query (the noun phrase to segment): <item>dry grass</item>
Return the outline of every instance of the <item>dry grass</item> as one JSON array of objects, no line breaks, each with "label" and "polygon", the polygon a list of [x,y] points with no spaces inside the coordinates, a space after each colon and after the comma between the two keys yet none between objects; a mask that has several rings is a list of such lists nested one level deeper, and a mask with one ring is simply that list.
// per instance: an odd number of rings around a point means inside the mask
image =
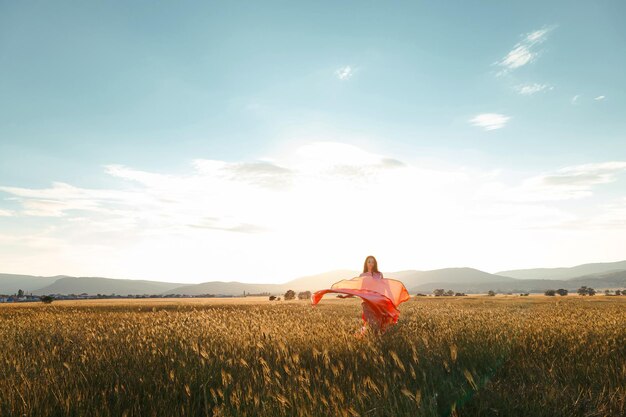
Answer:
[{"label": "dry grass", "polygon": [[264,297],[254,299],[110,300],[66,301],[50,304],[0,305],[0,416],[43,415],[74,416],[163,416],[186,415],[242,416],[435,416],[448,415],[471,416],[626,416],[626,297],[479,296],[413,299],[401,305],[401,321],[386,335],[358,340],[353,336],[360,324],[359,300],[325,298],[317,308],[304,301],[270,302]]}]

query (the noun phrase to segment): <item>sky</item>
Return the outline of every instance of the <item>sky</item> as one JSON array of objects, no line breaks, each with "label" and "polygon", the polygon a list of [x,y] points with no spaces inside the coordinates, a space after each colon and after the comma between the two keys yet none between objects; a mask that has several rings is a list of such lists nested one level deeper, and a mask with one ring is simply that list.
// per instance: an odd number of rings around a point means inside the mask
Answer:
[{"label": "sky", "polygon": [[336,269],[361,269],[366,255],[376,255],[381,271],[470,267],[492,272],[508,269],[569,266],[626,259],[626,31],[626,5],[622,1],[428,2],[165,2],[161,1],[13,2],[0,0],[0,273],[99,276],[194,283],[208,281],[277,282]]}]

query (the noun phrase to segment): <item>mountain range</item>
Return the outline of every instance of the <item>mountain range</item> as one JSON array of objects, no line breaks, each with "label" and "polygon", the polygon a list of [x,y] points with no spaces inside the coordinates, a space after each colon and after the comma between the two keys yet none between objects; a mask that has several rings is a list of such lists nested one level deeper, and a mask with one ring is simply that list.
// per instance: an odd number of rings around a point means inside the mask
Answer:
[{"label": "mountain range", "polygon": [[496,275],[500,275],[522,279],[566,279],[570,278],[590,275],[598,273],[608,272],[622,270],[626,270],[626,260],[624,261],[605,263],[594,263],[584,264],[569,268],[549,268],[523,269],[497,272]]},{"label": "mountain range", "polygon": [[447,281],[434,282],[418,285],[412,288],[408,288],[410,293],[431,293],[435,288],[454,289],[452,290],[468,293],[485,293],[490,290],[500,293],[517,292],[542,293],[549,289],[557,289],[562,288],[572,292],[584,285],[596,289],[622,289],[626,287],[626,269],[616,271],[586,275],[567,279],[516,279],[499,281],[483,282],[471,282],[463,283]]},{"label": "mountain range", "polygon": [[[384,273],[385,277],[401,280],[411,293],[429,293],[438,288],[451,289],[455,291],[469,293],[482,293],[492,290],[499,292],[542,292],[548,289],[564,288],[573,291],[583,285],[590,286],[597,289],[626,287],[626,260],[617,262],[584,264],[572,267],[526,269],[502,271],[494,274],[467,267],[438,269],[429,271],[407,270],[388,273]],[[308,290],[313,291],[329,287],[338,280],[351,278],[360,274],[358,270],[337,270],[303,277],[279,284],[245,283],[234,281],[214,281],[197,284],[184,284],[171,282],[93,277],[54,276],[50,277],[7,274],[0,274],[0,294],[14,294],[20,289],[35,295],[52,294],[75,294],[160,295],[173,294],[196,295],[208,294],[221,295],[242,295],[244,291],[251,294],[265,292],[280,294],[292,288],[295,292]]]}]

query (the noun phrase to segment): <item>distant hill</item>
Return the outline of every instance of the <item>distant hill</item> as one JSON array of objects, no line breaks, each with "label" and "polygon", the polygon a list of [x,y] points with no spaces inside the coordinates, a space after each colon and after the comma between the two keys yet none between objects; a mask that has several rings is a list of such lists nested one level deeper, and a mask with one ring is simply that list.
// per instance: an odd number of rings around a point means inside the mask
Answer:
[{"label": "distant hill", "polygon": [[[514,280],[513,278],[499,276],[475,269],[471,268],[447,268],[428,271],[407,270],[394,272],[383,272],[384,277],[395,279],[402,281],[407,288],[421,284],[432,282],[448,282],[448,281],[460,283],[469,282],[492,282]],[[334,283],[342,279],[348,279],[360,275],[361,271],[351,270],[337,270],[320,274],[299,278],[278,286],[281,291],[285,291],[290,288],[296,291],[310,290],[314,291],[330,287]]]},{"label": "distant hill", "polygon": [[235,281],[213,281],[203,283],[186,285],[170,289],[158,293],[162,295],[171,294],[200,295],[203,294],[226,295],[243,295],[243,292],[250,293],[256,293],[269,292],[274,293],[283,291],[280,284],[265,284],[243,283]]},{"label": "distant hill", "polygon": [[[428,271],[408,270],[393,272],[383,272],[385,277],[401,280],[410,292],[430,292],[437,288],[450,289],[461,292],[482,293],[491,290],[499,292],[542,292],[548,289],[565,288],[573,292],[582,285],[592,286],[597,289],[626,287],[626,260],[622,262],[586,264],[570,268],[551,268],[504,271],[497,274],[493,274],[467,267],[455,268],[446,268]],[[27,293],[40,294],[103,294],[164,295],[171,294],[194,295],[208,294],[221,295],[241,295],[245,293],[257,293],[268,292],[274,294],[281,294],[291,289],[297,292],[306,290],[313,291],[328,288],[334,283],[342,279],[347,279],[360,275],[359,270],[335,270],[313,275],[304,276],[281,284],[273,284],[214,281],[197,284],[187,284],[142,280],[116,279],[96,277],[70,277],[66,276],[44,277],[24,275],[0,274],[0,294],[14,294],[21,288]],[[516,278],[511,275],[520,275],[528,278]]]},{"label": "distant hill", "polygon": [[[428,271],[408,270],[393,272],[383,272],[384,277],[399,280],[403,282],[407,288],[417,285],[430,282],[442,282],[446,281],[459,282],[488,282],[514,280],[513,278],[498,276],[472,268],[447,268]],[[342,279],[347,279],[361,275],[361,271],[350,270],[338,270],[300,278],[282,284],[285,289],[293,289],[294,291],[309,290],[314,291],[325,288],[329,288],[334,283]]]},{"label": "distant hill", "polygon": [[626,287],[626,270],[621,270],[605,273],[587,275],[573,278],[566,281],[572,284],[576,284],[577,288],[581,285],[590,285],[594,288],[607,288]]},{"label": "distant hill", "polygon": [[384,276],[388,278],[394,278],[403,282],[407,289],[425,284],[432,283],[450,282],[459,283],[485,283],[514,281],[513,278],[491,274],[480,270],[464,267],[459,268],[447,268],[428,271],[403,271],[395,273],[385,273]]},{"label": "distant hill", "polygon": [[573,267],[551,268],[522,269],[497,272],[496,274],[509,277],[521,279],[566,279],[588,275],[622,270],[626,270],[626,261],[622,261],[605,263],[595,263],[583,264]]},{"label": "distant hill", "polygon": [[247,293],[254,293],[269,292],[274,294],[283,293],[290,289],[297,292],[302,291],[314,291],[330,287],[334,283],[342,279],[348,279],[359,275],[359,272],[352,270],[336,270],[319,274],[302,277],[280,284],[245,283],[234,281],[227,282],[219,281],[214,281],[177,288],[171,291],[192,295],[204,294],[229,295],[242,295],[244,290]]},{"label": "distant hill", "polygon": [[5,294],[9,295],[17,293],[20,288],[27,294],[45,286],[49,285],[63,276],[49,277],[35,276],[29,275],[7,274],[0,274],[0,294]]},{"label": "distant hill", "polygon": [[79,294],[83,293],[92,294],[109,294],[126,295],[131,294],[135,295],[152,294],[160,294],[168,291],[172,289],[181,287],[180,283],[163,282],[142,280],[117,279],[94,277],[66,277],[55,280],[52,284],[31,292],[36,295],[51,294]]},{"label": "distant hill", "polygon": [[564,288],[571,292],[575,292],[579,288],[584,285],[597,289],[618,288],[626,288],[626,271],[618,271],[608,273],[587,275],[564,280],[530,279],[517,279],[505,281],[457,283],[455,282],[446,282],[428,283],[408,288],[410,293],[431,293],[434,289],[439,288],[450,289],[456,292],[475,293],[485,293],[492,289],[498,293],[511,292],[543,292],[549,289],[555,289]]},{"label": "distant hill", "polygon": [[[302,277],[280,284],[246,283],[231,281],[214,281],[197,284],[187,284],[169,283],[140,280],[128,280],[94,277],[40,277],[43,281],[34,281],[33,285],[23,290],[32,291],[35,295],[46,294],[79,294],[83,293],[94,294],[158,294],[162,295],[173,294],[198,295],[204,294],[227,295],[242,295],[244,291],[248,293],[255,293],[268,292],[280,295],[290,289],[297,291],[315,291],[329,287],[334,283],[343,279],[347,279],[360,275],[360,270],[336,270]],[[422,283],[451,281],[458,282],[490,282],[512,279],[505,277],[501,277],[471,268],[448,268],[430,271],[420,271],[412,270],[384,273],[385,277],[397,279],[403,281],[408,288]],[[37,278],[24,275],[19,282],[25,288],[26,278]]]}]

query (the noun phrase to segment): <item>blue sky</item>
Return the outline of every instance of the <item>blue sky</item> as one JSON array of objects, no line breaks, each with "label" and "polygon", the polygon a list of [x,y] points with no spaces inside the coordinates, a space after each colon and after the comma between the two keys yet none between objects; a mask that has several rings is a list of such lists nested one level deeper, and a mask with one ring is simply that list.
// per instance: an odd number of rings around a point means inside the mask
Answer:
[{"label": "blue sky", "polygon": [[[214,264],[222,277],[246,281],[279,280],[336,267],[358,267],[369,251],[386,254],[388,269],[471,266],[491,271],[519,267],[573,265],[586,262],[626,259],[618,230],[625,228],[626,95],[626,30],[622,22],[626,7],[623,2],[398,2],[309,2],[210,3],[192,2],[0,2],[0,240],[2,272],[109,275],[199,282],[211,276],[192,250],[171,250],[205,245],[226,260]],[[433,203],[429,215],[442,212],[433,201],[476,207],[504,221],[486,225],[484,253],[490,253],[494,239],[511,239],[522,229],[527,231],[506,257],[468,253],[466,246],[448,247],[444,243],[458,238],[459,229],[432,228],[441,241],[421,256],[398,247],[413,244],[424,228],[407,211],[394,231],[383,228],[375,241],[387,237],[396,243],[363,245],[358,226],[344,227],[349,212],[325,211],[310,203],[308,215],[291,224],[289,231],[323,211],[309,237],[318,264],[312,267],[303,253],[284,266],[270,260],[277,252],[290,250],[285,229],[268,213],[279,213],[279,206],[266,206],[264,214],[241,212],[225,203],[218,211],[211,199],[199,204],[196,195],[217,193],[236,207],[249,204],[250,189],[235,191],[232,183],[215,183],[228,170],[232,182],[252,172],[274,182],[294,181],[291,188],[258,195],[261,200],[290,201],[305,190],[322,205],[329,179],[313,168],[319,163],[331,170],[350,166],[350,180],[388,190],[387,210],[364,209],[363,219],[380,224],[397,215],[391,205]],[[384,160],[398,161],[406,170],[389,185],[367,169],[386,166]],[[457,199],[467,187],[441,180],[466,169],[473,194]],[[351,246],[344,257],[334,254],[343,247],[318,249],[329,234]],[[433,184],[448,184],[445,188],[418,188],[421,170],[433,170]],[[439,219],[442,225],[478,222],[466,212]],[[338,190],[330,205],[345,197],[368,199],[366,191],[352,194]],[[174,194],[179,198],[176,210],[154,204]],[[165,253],[172,254],[166,265],[147,266]],[[181,263],[188,265],[184,278],[171,276]],[[532,252],[525,249],[539,239],[547,243]],[[208,170],[202,161],[221,161]],[[172,179],[172,189],[163,187],[163,178]],[[405,200],[411,193],[419,193],[420,200]],[[54,183],[74,187],[69,193]],[[198,184],[179,195],[186,184]],[[348,181],[347,190],[360,189]]]}]

